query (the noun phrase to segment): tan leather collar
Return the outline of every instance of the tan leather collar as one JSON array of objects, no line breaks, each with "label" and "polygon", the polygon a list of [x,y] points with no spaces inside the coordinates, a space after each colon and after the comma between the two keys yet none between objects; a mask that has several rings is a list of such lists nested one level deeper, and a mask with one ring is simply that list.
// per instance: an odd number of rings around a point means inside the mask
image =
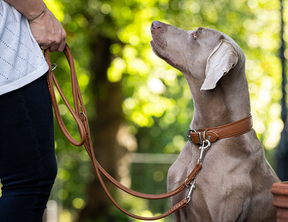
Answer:
[{"label": "tan leather collar", "polygon": [[218,127],[205,129],[195,130],[190,130],[189,129],[187,138],[188,137],[190,142],[197,144],[202,144],[203,141],[207,139],[211,142],[215,142],[217,140],[226,138],[231,137],[235,137],[243,134],[250,131],[252,129],[253,123],[251,114],[248,115],[248,116],[242,119],[232,123]]}]

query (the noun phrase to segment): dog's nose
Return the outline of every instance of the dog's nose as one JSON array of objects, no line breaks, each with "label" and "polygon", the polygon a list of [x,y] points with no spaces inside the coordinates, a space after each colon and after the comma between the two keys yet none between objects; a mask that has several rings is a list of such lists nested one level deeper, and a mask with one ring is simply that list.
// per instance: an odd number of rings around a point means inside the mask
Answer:
[{"label": "dog's nose", "polygon": [[157,21],[153,21],[152,25],[151,26],[151,30],[160,29],[162,24],[161,22]]}]

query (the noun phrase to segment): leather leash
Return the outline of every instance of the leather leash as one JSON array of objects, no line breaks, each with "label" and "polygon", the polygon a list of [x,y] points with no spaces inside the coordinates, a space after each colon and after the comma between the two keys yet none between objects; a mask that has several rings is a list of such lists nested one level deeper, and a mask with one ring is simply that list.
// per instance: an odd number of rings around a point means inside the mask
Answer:
[{"label": "leather leash", "polygon": [[[179,187],[167,193],[159,194],[146,194],[131,190],[120,183],[104,170],[95,157],[93,146],[91,139],[88,121],[87,114],[82,98],[75,70],[74,60],[70,48],[66,45],[64,53],[68,61],[71,72],[71,81],[74,106],[74,110],[70,105],[60,87],[53,72],[49,55],[49,49],[44,50],[44,55],[49,67],[47,78],[48,85],[51,98],[54,109],[55,115],[61,130],[66,137],[73,145],[78,146],[84,145],[85,148],[93,163],[94,168],[101,184],[106,194],[116,207],[124,213],[134,218],[142,220],[156,220],[165,217],[187,205],[190,201],[192,192],[195,187],[195,178],[202,167],[202,159],[204,150],[210,146],[209,139],[204,138],[207,130],[200,133],[200,138],[198,132],[198,138],[200,139],[202,134],[203,140],[200,155],[197,163],[194,167],[191,172]],[[161,199],[168,198],[177,194],[184,190],[187,186],[189,190],[186,197],[178,203],[173,206],[166,212],[161,215],[154,217],[143,217],[132,214],[121,207],[114,199],[109,192],[102,178],[101,173],[116,186],[123,191],[134,196],[145,199]],[[63,100],[76,122],[78,126],[81,139],[80,141],[75,140],[70,134],[65,126],[60,113],[54,91],[54,83]],[[188,130],[190,141],[194,143],[194,133],[191,129],[192,134]],[[240,124],[236,124],[236,129]],[[252,126],[251,126],[249,130],[242,133],[248,132]],[[222,138],[218,136],[219,130],[217,139]],[[211,136],[207,131],[207,135]]]},{"label": "leather leash", "polygon": [[[126,214],[137,219],[146,220],[155,220],[160,219],[167,216],[185,206],[191,199],[186,197],[178,203],[173,206],[170,210],[159,216],[153,217],[143,217],[135,215],[127,211],[120,206],[118,204],[113,198],[109,192],[101,176],[100,172],[116,186],[120,189],[129,194],[140,198],[149,199],[162,199],[170,197],[175,195],[183,190],[187,187],[190,188],[190,185],[197,174],[201,170],[202,166],[201,164],[196,165],[183,183],[179,187],[172,191],[167,193],[161,194],[146,194],[134,191],[122,185],[103,169],[95,157],[94,151],[91,139],[86,110],[83,102],[76,75],[74,61],[70,48],[66,45],[64,52],[69,64],[71,72],[71,78],[72,90],[74,105],[74,109],[72,108],[61,89],[54,74],[52,70],[51,63],[49,55],[49,49],[44,50],[44,55],[49,67],[47,78],[48,85],[51,98],[56,118],[63,133],[66,137],[73,145],[78,146],[84,145],[84,146],[92,161],[97,175],[102,186],[105,192],[109,198],[117,208]],[[81,141],[75,140],[70,134],[65,126],[60,113],[54,91],[53,81],[64,102],[71,113],[76,122],[78,126],[81,138]]]}]

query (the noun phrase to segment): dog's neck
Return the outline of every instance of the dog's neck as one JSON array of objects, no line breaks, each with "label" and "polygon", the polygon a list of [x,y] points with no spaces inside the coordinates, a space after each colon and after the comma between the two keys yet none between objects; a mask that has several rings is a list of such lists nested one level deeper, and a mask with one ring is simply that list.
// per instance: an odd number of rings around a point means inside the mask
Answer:
[{"label": "dog's neck", "polygon": [[212,90],[204,91],[200,91],[202,81],[197,81],[186,78],[188,81],[189,86],[192,93],[194,104],[194,114],[190,128],[194,129],[201,129],[215,127],[224,125],[241,119],[249,115],[251,110],[250,105],[250,101],[248,89],[248,85],[245,73],[245,66],[240,69],[235,67],[236,68],[232,70],[218,82],[216,88]]}]

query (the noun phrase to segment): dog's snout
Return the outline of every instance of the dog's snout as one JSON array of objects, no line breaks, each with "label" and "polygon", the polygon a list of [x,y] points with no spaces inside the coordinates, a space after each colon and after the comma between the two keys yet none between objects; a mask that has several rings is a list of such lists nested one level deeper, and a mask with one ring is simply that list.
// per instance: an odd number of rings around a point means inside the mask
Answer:
[{"label": "dog's snout", "polygon": [[152,25],[151,26],[151,30],[160,29],[163,23],[162,23],[158,21],[153,21]]}]

